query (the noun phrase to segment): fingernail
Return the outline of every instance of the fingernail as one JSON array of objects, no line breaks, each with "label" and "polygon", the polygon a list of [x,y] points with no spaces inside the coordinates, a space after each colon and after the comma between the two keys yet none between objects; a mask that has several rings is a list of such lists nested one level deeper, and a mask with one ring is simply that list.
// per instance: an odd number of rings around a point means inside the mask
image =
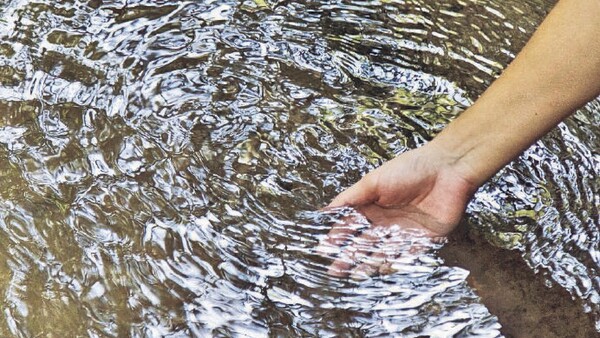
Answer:
[{"label": "fingernail", "polygon": [[331,266],[326,273],[331,276],[338,277],[342,278],[347,276],[348,275],[348,271]]},{"label": "fingernail", "polygon": [[391,274],[395,272],[395,269],[393,268],[391,263],[386,262],[380,266],[379,271],[380,275],[387,275]]},{"label": "fingernail", "polygon": [[364,280],[369,278],[378,273],[378,268],[375,266],[368,264],[363,261],[363,264],[360,265],[355,268],[351,273],[352,279],[360,280]]},{"label": "fingernail", "polygon": [[365,268],[358,268],[353,270],[351,274],[351,278],[355,280],[364,280],[369,279],[377,273],[377,269],[376,269],[372,267],[369,267]]},{"label": "fingernail", "polygon": [[330,244],[327,243],[323,244],[324,243],[320,244],[314,249],[316,253],[322,256],[331,257],[340,253],[341,252],[341,248],[337,246]]},{"label": "fingernail", "polygon": [[371,276],[367,273],[363,271],[353,271],[350,276],[350,278],[356,281],[363,281],[369,279]]}]

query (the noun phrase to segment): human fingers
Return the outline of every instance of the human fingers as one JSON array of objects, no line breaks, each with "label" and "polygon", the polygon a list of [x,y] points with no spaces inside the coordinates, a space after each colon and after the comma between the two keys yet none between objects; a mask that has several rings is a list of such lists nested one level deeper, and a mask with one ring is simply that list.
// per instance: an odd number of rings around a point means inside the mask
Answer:
[{"label": "human fingers", "polygon": [[388,255],[383,251],[379,250],[366,257],[362,262],[352,269],[349,274],[352,279],[359,280],[369,279],[368,278],[379,273],[379,269],[382,265],[387,263],[388,259]]},{"label": "human fingers", "polygon": [[375,251],[380,240],[379,236],[368,230],[359,236],[353,238],[350,244],[344,247],[338,258],[333,261],[328,270],[328,274],[339,277],[346,277],[350,274],[352,267],[361,262]]},{"label": "human fingers", "polygon": [[404,261],[410,261],[420,257],[439,245],[438,239],[434,240],[426,236],[424,232],[412,229],[405,229],[396,225],[388,227],[380,227],[381,231],[375,231],[376,235],[383,238],[376,251],[367,257],[350,272],[351,278],[359,280],[366,279],[375,275],[386,275],[396,272],[399,265],[406,264]]},{"label": "human fingers", "polygon": [[373,181],[373,175],[368,174],[359,181],[335,197],[326,208],[332,208],[346,206],[358,206],[370,203],[377,199],[377,193],[375,185]]},{"label": "human fingers", "polygon": [[321,255],[330,257],[341,252],[341,247],[345,245],[356,233],[368,226],[367,220],[360,214],[353,213],[353,214],[342,218],[334,224],[324,239],[322,239],[316,249],[316,252]]},{"label": "human fingers", "polygon": [[387,274],[392,273],[392,265],[399,256],[404,252],[410,249],[405,237],[404,231],[397,226],[386,227],[384,226],[377,228],[372,232],[373,236],[380,238],[380,242],[376,249],[367,257],[360,262],[350,273],[351,278],[356,279],[366,279],[377,274]]}]

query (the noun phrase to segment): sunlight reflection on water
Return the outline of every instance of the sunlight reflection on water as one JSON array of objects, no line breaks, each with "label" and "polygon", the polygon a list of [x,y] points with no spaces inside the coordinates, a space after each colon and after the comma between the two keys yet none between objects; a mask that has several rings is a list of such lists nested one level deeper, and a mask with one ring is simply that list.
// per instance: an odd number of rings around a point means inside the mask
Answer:
[{"label": "sunlight reflection on water", "polygon": [[[499,336],[500,325],[466,283],[467,270],[445,266],[433,251],[398,266],[399,273],[359,282],[327,277],[327,262],[312,252],[332,221],[327,216],[313,211],[384,160],[429,141],[498,75],[531,34],[551,5],[542,1],[451,1],[440,5],[432,1],[217,1],[57,1],[47,4],[23,0],[11,0],[0,5],[0,286],[5,307],[0,319],[0,333],[16,336],[233,336],[390,336]],[[523,250],[524,261],[583,302],[600,319],[599,191],[599,103],[595,100],[538,143],[483,188],[470,206],[468,218],[495,245]]]}]

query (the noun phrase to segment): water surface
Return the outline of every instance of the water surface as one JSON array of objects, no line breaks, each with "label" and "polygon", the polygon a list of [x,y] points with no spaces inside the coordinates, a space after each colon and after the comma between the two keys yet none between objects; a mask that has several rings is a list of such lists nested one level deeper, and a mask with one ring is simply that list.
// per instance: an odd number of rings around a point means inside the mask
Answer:
[{"label": "water surface", "polygon": [[[554,3],[550,1],[429,1],[425,0],[331,1],[212,0],[196,1],[48,1],[10,0],[0,3],[0,293],[3,305],[0,320],[1,336],[167,337],[204,336],[501,336],[502,325],[467,282],[468,270],[446,265],[434,251],[399,262],[399,273],[358,282],[327,277],[327,261],[312,251],[335,217],[314,211],[386,159],[427,142],[484,90],[517,53]],[[596,100],[567,120],[479,191],[469,208],[466,221],[492,245],[522,252],[522,259],[550,285],[563,289],[581,302],[600,328],[599,171],[600,101]]]}]

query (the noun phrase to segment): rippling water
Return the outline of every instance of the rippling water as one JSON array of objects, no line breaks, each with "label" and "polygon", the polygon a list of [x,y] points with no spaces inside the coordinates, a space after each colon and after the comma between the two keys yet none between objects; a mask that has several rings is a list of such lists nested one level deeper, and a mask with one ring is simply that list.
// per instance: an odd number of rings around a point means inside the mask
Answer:
[{"label": "rippling water", "polygon": [[[405,257],[395,265],[398,273],[362,281],[335,279],[326,275],[327,261],[312,251],[337,215],[314,212],[368,171],[397,154],[424,144],[473,101],[516,55],[552,5],[553,1],[397,0],[363,1],[212,0],[194,1],[46,1],[6,0],[0,4],[0,286],[3,307],[0,322],[2,336],[32,337],[90,336],[182,337],[187,336],[448,336],[500,336],[501,325],[465,281],[469,271],[447,266],[433,252]],[[567,290],[593,314],[600,331],[600,252],[599,246],[600,101],[596,100],[570,118],[482,188],[469,208],[467,221],[494,245],[522,251],[524,260],[551,284]]]}]

